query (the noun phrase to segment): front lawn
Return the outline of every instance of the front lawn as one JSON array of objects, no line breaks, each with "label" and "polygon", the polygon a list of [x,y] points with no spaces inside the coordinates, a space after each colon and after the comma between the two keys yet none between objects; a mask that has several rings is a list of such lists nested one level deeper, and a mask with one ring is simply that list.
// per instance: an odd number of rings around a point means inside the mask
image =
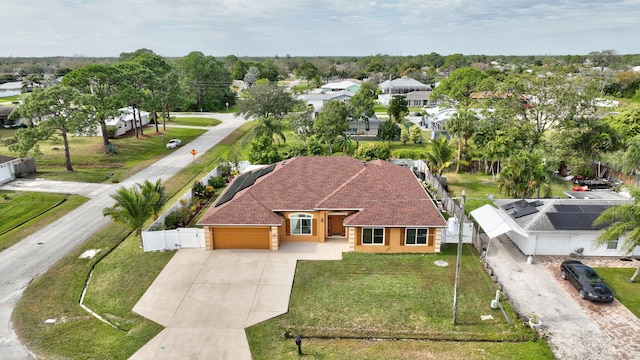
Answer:
[{"label": "front lawn", "polygon": [[[496,286],[484,272],[479,258],[465,246],[458,304],[458,325],[452,325],[453,290],[455,275],[455,246],[450,246],[440,254],[377,254],[345,253],[342,261],[300,261],[297,268],[288,313],[246,329],[254,359],[288,359],[296,352],[291,336],[301,334],[305,340],[305,352],[314,358],[367,359],[412,359],[429,355],[434,358],[523,358],[552,359],[553,355],[544,341],[536,339],[534,333],[515,319],[515,315],[508,304],[504,304],[513,324],[508,324],[499,310],[491,310],[490,303],[495,296]],[[447,268],[435,266],[436,259],[448,262]],[[482,321],[480,315],[492,315],[494,319]],[[536,357],[527,357],[532,351]]]},{"label": "front lawn", "polygon": [[[71,161],[75,171],[71,172],[65,170],[64,149],[60,139],[41,142],[39,147],[42,153],[36,157],[37,172],[30,177],[40,177],[55,180],[77,181],[97,183],[104,182],[118,182],[145,168],[173,151],[165,148],[167,140],[174,138],[180,138],[185,145],[202,134],[205,130],[169,127],[156,134],[154,127],[147,127],[144,134],[138,138],[131,134],[110,140],[117,148],[117,154],[108,155],[103,152],[102,137],[97,136],[89,137],[80,136],[76,137],[70,137],[70,152]],[[6,146],[0,145],[0,152],[10,156],[19,157],[17,153],[10,152]]]},{"label": "front lawn", "polygon": [[638,295],[640,292],[640,280],[636,279],[637,280],[633,283],[628,282],[635,270],[635,268],[594,268],[599,275],[604,279],[606,283],[611,289],[616,299],[622,303],[625,307],[635,315],[640,318],[640,298]]},{"label": "front lawn", "polygon": [[221,120],[202,117],[171,117],[171,120],[166,123],[170,125],[173,124],[179,125],[196,126],[204,126],[208,127],[212,126],[216,126],[222,123]]},{"label": "front lawn", "polygon": [[77,195],[45,193],[0,191],[0,211],[3,220],[0,223],[0,252],[65,215],[88,200],[87,198]]}]

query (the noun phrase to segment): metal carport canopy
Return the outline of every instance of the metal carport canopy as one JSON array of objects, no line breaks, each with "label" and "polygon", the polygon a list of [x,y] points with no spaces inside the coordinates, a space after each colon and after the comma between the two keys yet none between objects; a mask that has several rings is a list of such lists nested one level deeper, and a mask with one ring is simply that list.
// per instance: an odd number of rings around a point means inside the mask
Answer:
[{"label": "metal carport canopy", "polygon": [[513,231],[521,235],[526,238],[528,238],[528,234],[506,214],[492,206],[488,204],[470,212],[470,214],[478,223],[488,236],[490,238],[494,238],[503,234]]}]

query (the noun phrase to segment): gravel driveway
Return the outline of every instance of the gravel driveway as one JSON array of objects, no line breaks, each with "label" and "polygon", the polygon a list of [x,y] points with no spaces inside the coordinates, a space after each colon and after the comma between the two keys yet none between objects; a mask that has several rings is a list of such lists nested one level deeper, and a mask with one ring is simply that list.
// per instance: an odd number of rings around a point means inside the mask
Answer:
[{"label": "gravel driveway", "polygon": [[[527,259],[505,235],[492,240],[486,260],[515,310],[524,317],[536,313],[542,322],[542,333],[547,339],[557,359],[640,359],[640,348],[635,341],[640,338],[640,320],[617,301],[611,304],[593,304],[578,297],[577,292],[569,283],[560,280],[558,267],[563,257],[536,257],[533,264],[527,264]],[[583,261],[594,266],[598,265]]]}]

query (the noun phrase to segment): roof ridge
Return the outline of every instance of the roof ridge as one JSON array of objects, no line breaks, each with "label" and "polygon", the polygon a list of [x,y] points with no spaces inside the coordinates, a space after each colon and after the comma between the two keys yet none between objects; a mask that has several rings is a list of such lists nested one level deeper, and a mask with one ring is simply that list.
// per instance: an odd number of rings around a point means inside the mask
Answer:
[{"label": "roof ridge", "polygon": [[326,196],[322,199],[316,204],[316,208],[318,205],[323,203],[329,199],[339,191],[344,188],[349,184],[356,178],[360,176],[363,172],[367,170],[365,161],[364,163],[363,161],[363,167],[350,178],[332,191]]}]

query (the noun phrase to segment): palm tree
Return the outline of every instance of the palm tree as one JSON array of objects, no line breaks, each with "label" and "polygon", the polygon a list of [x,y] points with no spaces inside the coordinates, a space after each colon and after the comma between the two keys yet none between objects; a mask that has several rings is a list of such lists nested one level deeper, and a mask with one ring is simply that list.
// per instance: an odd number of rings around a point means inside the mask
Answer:
[{"label": "palm tree", "polygon": [[146,221],[154,212],[154,206],[159,202],[160,194],[148,191],[141,191],[142,186],[139,183],[135,186],[128,189],[122,187],[110,196],[117,202],[111,207],[104,208],[102,212],[104,216],[110,216],[113,220],[130,226],[135,231],[142,247],[142,229]]},{"label": "palm tree", "polygon": [[551,176],[543,157],[540,152],[521,151],[507,159],[496,180],[499,190],[507,195],[516,198],[525,198],[532,197],[535,193],[539,198],[543,190],[545,197],[550,195],[551,187]]},{"label": "palm tree", "polygon": [[[599,225],[608,224],[606,228],[594,242],[600,246],[613,239],[617,239],[624,237],[622,249],[627,254],[632,252],[635,247],[640,245],[640,188],[634,188],[629,191],[633,199],[630,203],[608,208],[594,221],[593,225]],[[633,283],[640,273],[640,265],[639,265],[629,281]]]},{"label": "palm tree", "polygon": [[155,202],[153,202],[151,211],[151,215],[154,220],[157,219],[162,208],[166,203],[168,199],[167,199],[164,186],[161,183],[161,179],[157,179],[156,183],[151,183],[150,181],[146,180],[140,187],[143,197],[150,199],[154,199],[157,193],[157,198]]},{"label": "palm tree", "polygon": [[425,155],[431,169],[436,171],[438,178],[442,175],[443,170],[447,168],[453,164],[453,160],[455,156],[455,151],[446,137],[442,136],[434,140],[429,141],[427,151]]},{"label": "palm tree", "polygon": [[269,139],[272,146],[274,136],[276,136],[284,142],[286,142],[286,138],[284,134],[284,126],[280,120],[272,116],[263,116],[258,119],[258,125],[254,128],[254,132],[256,137],[264,137]]},{"label": "palm tree", "polygon": [[338,148],[342,149],[343,154],[344,153],[348,155],[351,150],[353,143],[351,136],[347,134],[346,134],[339,137],[337,142],[336,144]]},{"label": "palm tree", "polygon": [[466,151],[468,140],[472,137],[475,132],[476,126],[478,119],[475,113],[466,107],[460,107],[454,116],[447,120],[445,127],[450,134],[459,138],[458,143],[458,150],[456,168],[456,173],[459,172],[459,168],[462,158],[462,153]]}]

